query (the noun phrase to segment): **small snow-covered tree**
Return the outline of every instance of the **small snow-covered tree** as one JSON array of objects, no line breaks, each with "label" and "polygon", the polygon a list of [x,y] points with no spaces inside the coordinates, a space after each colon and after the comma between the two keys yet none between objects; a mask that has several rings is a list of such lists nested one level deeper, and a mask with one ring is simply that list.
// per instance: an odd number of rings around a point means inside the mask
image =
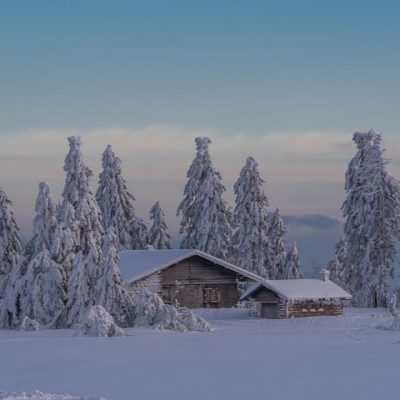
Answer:
[{"label": "small snow-covered tree", "polygon": [[53,260],[62,265],[65,271],[67,279],[72,266],[72,264],[76,254],[77,249],[79,249],[79,231],[78,226],[79,224],[75,217],[75,210],[70,202],[65,202],[61,208],[62,214],[58,223],[53,233],[50,251]]},{"label": "small snow-covered tree", "polygon": [[248,157],[239,177],[234,186],[235,200],[236,205],[234,215],[234,221],[236,230],[234,236],[234,240],[236,259],[236,263],[241,267],[268,279],[268,272],[266,262],[268,243],[268,209],[269,203],[262,187],[264,182],[259,173],[257,162],[252,157]]},{"label": "small snow-covered tree", "polygon": [[90,302],[92,300],[89,294],[89,286],[85,269],[85,264],[83,258],[82,252],[78,252],[74,259],[68,282],[67,297],[67,326],[72,327],[79,323],[89,308],[95,304]]},{"label": "small snow-covered tree", "polygon": [[118,238],[114,233],[114,229],[109,226],[104,239],[102,261],[99,270],[99,275],[96,290],[97,303],[105,308],[112,316],[118,325],[126,327],[130,324],[132,306],[130,297],[124,286],[118,266],[118,254],[116,248],[118,242]]},{"label": "small snow-covered tree", "polygon": [[206,137],[198,137],[195,139],[196,145],[196,155],[188,171],[187,176],[188,180],[185,186],[184,193],[184,197],[177,210],[177,215],[181,215],[180,233],[184,235],[183,239],[181,242],[181,248],[191,248],[200,250],[221,258],[226,259],[229,257],[232,247],[232,241],[231,212],[222,196],[225,191],[220,173],[215,170],[209,153],[209,145],[212,141]]},{"label": "small snow-covered tree", "polygon": [[283,221],[281,217],[279,209],[276,209],[271,218],[270,221],[268,236],[269,240],[269,244],[266,250],[267,254],[266,259],[267,266],[269,273],[269,279],[283,279],[284,273],[284,268],[286,257],[286,252],[284,240],[284,236],[286,233],[286,229]]},{"label": "small snow-covered tree", "polygon": [[286,258],[285,262],[284,271],[284,279],[300,279],[301,277],[301,269],[297,246],[296,242],[292,242],[294,243],[289,247]]},{"label": "small snow-covered tree", "polygon": [[392,296],[389,307],[390,308],[390,312],[393,318],[392,325],[391,323],[390,329],[396,330],[400,330],[400,286],[397,286]]},{"label": "small snow-covered tree", "polygon": [[53,234],[57,226],[56,205],[51,195],[49,186],[47,182],[41,182],[39,185],[39,189],[36,201],[35,210],[36,214],[33,223],[33,237],[27,246],[26,255],[29,257],[33,256],[38,253],[43,249],[50,250],[52,241]]},{"label": "small snow-covered tree", "polygon": [[165,215],[160,205],[159,201],[157,201],[150,210],[150,220],[153,221],[149,231],[149,244],[156,249],[171,249],[170,240],[170,236],[167,231],[168,229],[165,219]]},{"label": "small snow-covered tree", "polygon": [[345,189],[347,193],[347,197],[342,207],[345,220],[344,235],[347,245],[347,253],[344,263],[344,273],[347,287],[353,295],[353,300],[356,305],[362,307],[387,306],[388,280],[392,275],[397,243],[399,237],[400,195],[399,183],[386,172],[386,165],[381,147],[381,135],[371,131],[364,133],[358,133],[353,134],[353,140],[357,147],[357,153],[350,162],[346,175]]},{"label": "small snow-covered tree", "polygon": [[141,240],[137,241],[137,237],[132,237],[132,231],[135,231],[135,223],[132,222],[136,219],[134,204],[135,199],[128,189],[127,184],[122,175],[121,165],[121,161],[114,152],[109,144],[102,155],[102,171],[99,177],[99,184],[96,196],[102,215],[102,224],[105,231],[112,226],[118,239],[117,249],[138,249],[145,248]]},{"label": "small snow-covered tree", "polygon": [[66,296],[65,289],[65,272],[62,266],[52,260],[48,250],[44,249],[38,253],[30,263],[30,268],[34,271],[36,271],[32,289],[32,298],[33,318],[42,325],[46,325],[52,328],[60,328],[65,326],[65,300]]},{"label": "small snow-covered tree", "polygon": [[140,218],[136,216],[131,220],[130,229],[130,233],[132,238],[133,244],[133,249],[137,250],[146,249],[148,242],[148,236],[147,227],[144,221]]},{"label": "small snow-covered tree", "polygon": [[[347,252],[347,245],[346,241],[343,237],[336,246],[334,259],[329,263],[328,268],[330,272],[330,279],[337,284],[342,287],[346,288],[346,280],[344,268],[344,264],[346,260]],[[346,272],[351,273],[351,271],[349,270]]]}]

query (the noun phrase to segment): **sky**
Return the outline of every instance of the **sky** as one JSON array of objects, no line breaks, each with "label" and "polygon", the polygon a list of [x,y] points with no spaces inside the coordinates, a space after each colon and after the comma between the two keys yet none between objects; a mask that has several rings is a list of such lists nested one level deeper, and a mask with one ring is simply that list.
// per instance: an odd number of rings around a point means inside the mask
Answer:
[{"label": "sky", "polygon": [[52,184],[54,196],[58,199],[63,183],[63,159],[67,151],[66,137],[73,134],[82,136],[84,158],[98,175],[101,153],[109,142],[123,161],[125,176],[137,200],[137,209],[144,217],[154,201],[162,200],[171,228],[176,231],[175,211],[183,189],[186,171],[194,154],[194,137],[207,134],[212,140],[211,151],[217,168],[222,173],[227,190],[226,201],[233,202],[232,187],[246,158],[251,155],[258,160],[272,207],[280,207],[285,214],[321,214],[340,219],[340,207],[344,197],[343,178],[347,163],[354,152],[351,140],[352,132],[372,129],[383,133],[391,173],[400,178],[400,119],[399,115],[400,93],[400,2],[385,0],[309,1],[228,0],[64,1],[4,1],[0,5],[0,182],[14,202],[20,224],[25,232],[30,231],[36,187],[39,181],[46,180]]}]

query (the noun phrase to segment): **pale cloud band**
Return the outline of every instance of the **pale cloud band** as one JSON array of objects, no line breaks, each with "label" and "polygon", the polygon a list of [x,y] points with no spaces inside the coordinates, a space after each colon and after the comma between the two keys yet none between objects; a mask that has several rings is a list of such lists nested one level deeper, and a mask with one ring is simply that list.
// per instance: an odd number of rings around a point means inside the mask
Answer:
[{"label": "pale cloud band", "polygon": [[[25,231],[30,228],[37,183],[44,179],[51,183],[55,197],[59,198],[64,178],[62,167],[67,148],[66,136],[77,135],[82,137],[84,158],[96,174],[93,185],[97,184],[97,175],[100,169],[101,154],[107,144],[111,144],[123,163],[124,174],[137,200],[138,211],[145,216],[153,201],[160,200],[164,203],[172,229],[176,229],[175,209],[182,193],[186,171],[194,155],[193,139],[197,136],[210,136],[213,142],[211,149],[216,168],[221,172],[228,190],[227,200],[233,202],[232,184],[237,177],[246,157],[250,155],[258,160],[262,175],[267,182],[266,189],[273,206],[280,206],[286,213],[319,213],[340,217],[340,205],[344,195],[342,190],[344,174],[348,161],[354,152],[350,133],[336,132],[308,132],[300,133],[274,132],[261,135],[253,135],[241,132],[230,135],[211,130],[192,130],[166,125],[155,125],[140,129],[110,128],[87,131],[75,130],[27,130],[16,134],[0,136],[0,181],[15,202],[17,214]],[[384,138],[384,144],[389,150],[386,155],[394,160],[400,149],[400,140],[387,134]],[[392,163],[389,170],[395,176],[400,177],[399,163]]]}]

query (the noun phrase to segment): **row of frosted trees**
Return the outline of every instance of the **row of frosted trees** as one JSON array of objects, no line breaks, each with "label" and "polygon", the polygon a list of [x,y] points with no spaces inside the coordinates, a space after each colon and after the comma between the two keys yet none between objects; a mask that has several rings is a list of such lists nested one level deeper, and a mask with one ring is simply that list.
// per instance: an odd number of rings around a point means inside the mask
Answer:
[{"label": "row of frosted trees", "polygon": [[343,214],[345,221],[343,237],[337,245],[335,257],[329,265],[332,279],[345,288],[353,295],[354,304],[360,307],[386,307],[388,302],[389,283],[395,276],[396,251],[398,247],[400,238],[400,183],[388,174],[386,168],[387,162],[384,158],[381,146],[382,139],[380,135],[371,130],[363,133],[356,132],[352,137],[357,149],[355,156],[351,159],[346,173],[345,188],[347,195],[342,207]]},{"label": "row of frosted trees", "polygon": [[[124,289],[117,265],[120,249],[145,249],[151,246],[157,249],[171,248],[164,214],[158,201],[150,210],[151,227],[147,230],[146,223],[135,213],[134,200],[122,175],[120,160],[108,145],[102,156],[102,169],[96,194],[91,191],[92,172],[82,159],[80,138],[69,137],[69,151],[64,162],[65,182],[60,205],[53,200],[48,183],[40,183],[36,204],[32,238],[25,246],[22,242],[11,203],[4,191],[0,189],[0,327],[16,327],[24,316],[37,320],[42,325],[50,327],[71,327],[78,323],[87,309],[96,304],[104,306],[121,326],[126,326],[128,295]],[[234,188],[236,196],[236,206],[233,212],[223,200],[224,188],[220,174],[214,169],[208,147],[210,142],[209,138],[196,138],[197,153],[189,170],[183,200],[177,209],[181,217],[182,247],[198,249],[234,262],[249,270],[272,279],[300,277],[300,264],[295,243],[286,251],[283,238],[286,231],[278,210],[272,214],[268,212],[268,200],[262,188],[263,181],[259,175],[258,166],[253,158],[248,159]]]},{"label": "row of frosted trees", "polygon": [[181,216],[180,232],[183,236],[181,243],[181,248],[195,248],[224,259],[229,260],[243,268],[269,279],[294,279],[300,277],[300,264],[296,243],[292,244],[287,251],[285,247],[284,237],[286,230],[278,209],[273,213],[269,213],[269,201],[263,189],[263,180],[260,176],[257,162],[251,157],[247,159],[238,179],[234,185],[235,203],[234,211],[229,207],[223,198],[225,190],[220,173],[215,170],[209,151],[210,138],[205,137],[199,137],[195,139],[196,145],[196,155],[187,173],[187,182],[184,189],[184,197],[178,208],[178,216]]}]

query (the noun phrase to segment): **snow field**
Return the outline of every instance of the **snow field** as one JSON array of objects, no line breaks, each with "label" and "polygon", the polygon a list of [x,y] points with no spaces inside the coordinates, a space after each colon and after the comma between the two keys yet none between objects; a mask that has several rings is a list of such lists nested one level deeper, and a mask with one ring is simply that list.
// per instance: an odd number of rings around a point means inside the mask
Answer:
[{"label": "snow field", "polygon": [[0,389],[11,392],[32,392],[36,390],[51,393],[68,393],[72,395],[103,397],[109,400],[202,399],[207,398],[236,400],[262,396],[276,400],[349,400],[385,398],[394,396],[397,391],[398,360],[400,341],[400,333],[375,328],[390,323],[390,317],[386,310],[346,310],[344,317],[322,317],[282,320],[259,320],[248,317],[246,309],[226,310],[196,310],[210,322],[214,330],[207,333],[179,333],[142,328],[126,329],[127,337],[103,338],[73,337],[74,330],[32,332],[0,331]]}]

